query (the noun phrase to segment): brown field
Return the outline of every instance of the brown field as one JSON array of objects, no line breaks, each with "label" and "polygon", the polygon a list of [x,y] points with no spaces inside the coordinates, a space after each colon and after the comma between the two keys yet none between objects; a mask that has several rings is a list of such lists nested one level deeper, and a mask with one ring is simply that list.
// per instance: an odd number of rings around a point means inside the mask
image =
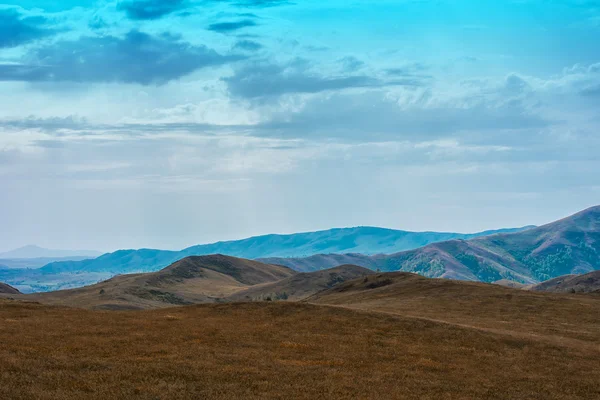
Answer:
[{"label": "brown field", "polygon": [[203,305],[145,311],[93,311],[0,300],[0,398],[5,399],[316,399],[321,398],[354,399],[600,399],[600,301],[597,296],[532,293],[496,286],[430,280],[404,274],[382,275],[346,282],[310,300],[337,306],[284,302],[243,303]]}]

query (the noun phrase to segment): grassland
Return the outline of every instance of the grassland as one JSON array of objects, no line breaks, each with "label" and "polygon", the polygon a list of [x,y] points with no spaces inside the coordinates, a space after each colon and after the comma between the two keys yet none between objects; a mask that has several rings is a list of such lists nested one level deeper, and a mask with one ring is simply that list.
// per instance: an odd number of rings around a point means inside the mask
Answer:
[{"label": "grassland", "polygon": [[[0,303],[0,399],[310,399],[324,398],[347,399],[591,399],[600,397],[600,352],[599,329],[600,303],[596,297],[537,294],[538,303],[519,297],[515,289],[493,287],[492,297],[478,298],[477,291],[468,299],[469,285],[448,295],[458,301],[476,303],[461,315],[456,306],[432,289],[425,296],[413,291],[412,305],[429,296],[428,313],[408,315],[400,307],[382,312],[367,310],[364,302],[358,302],[364,310],[351,310],[356,304],[334,306],[284,302],[217,304],[132,312],[83,310],[4,300]],[[369,292],[383,302],[402,304],[410,301],[410,295],[399,301],[384,291],[394,284],[369,287],[368,281],[361,290],[363,301]],[[550,322],[538,311],[561,303]],[[506,324],[504,315],[512,309],[516,316]],[[496,288],[514,295],[497,297]],[[520,318],[524,322],[519,326],[514,322]]]}]

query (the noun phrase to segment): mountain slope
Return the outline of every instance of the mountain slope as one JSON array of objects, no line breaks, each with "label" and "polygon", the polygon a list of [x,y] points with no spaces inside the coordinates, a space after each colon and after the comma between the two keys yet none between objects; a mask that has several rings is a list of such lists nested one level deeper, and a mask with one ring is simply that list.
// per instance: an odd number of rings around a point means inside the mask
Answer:
[{"label": "mountain slope", "polygon": [[531,287],[530,290],[534,291],[538,291],[562,293],[593,293],[600,294],[600,271],[595,271],[590,273],[581,275],[569,275],[563,276],[546,281]]},{"label": "mountain slope", "polygon": [[94,285],[77,289],[28,295],[22,298],[48,304],[100,309],[139,309],[160,308],[199,303],[208,303],[221,301],[228,296],[249,286],[279,281],[295,274],[295,272],[285,267],[220,255],[211,255],[185,258],[160,271],[153,273],[126,275],[117,276],[107,281]]},{"label": "mountain slope", "polygon": [[0,294],[20,294],[20,292],[16,289],[8,285],[1,282],[0,283]]},{"label": "mountain slope", "polygon": [[343,265],[335,268],[307,273],[300,273],[277,282],[258,285],[249,288],[240,292],[234,294],[228,298],[229,301],[284,300],[297,301],[308,297],[322,290],[328,289],[346,281],[375,273],[368,269],[352,265]]},{"label": "mountain slope", "polygon": [[42,258],[49,258],[54,259],[67,258],[96,257],[102,254],[102,253],[96,251],[88,250],[74,251],[76,250],[58,250],[48,249],[33,245],[29,245],[17,249],[2,253],[0,253],[0,259],[19,259]]},{"label": "mountain slope", "polygon": [[[490,282],[506,279],[528,284],[537,282],[568,274],[580,274],[600,269],[600,207],[593,207],[565,219],[539,227],[520,232],[493,235],[469,240],[454,240],[432,244],[415,250],[388,255],[379,255],[368,257],[361,255],[346,255],[342,263],[349,263],[383,271],[404,271],[417,273],[424,276]],[[318,269],[324,265],[335,266],[337,256],[322,255],[303,259],[280,259],[268,258],[268,262],[289,266],[301,270]]]},{"label": "mountain slope", "polygon": [[[22,270],[8,271],[0,271],[0,280],[28,289],[28,293],[63,289],[91,284],[118,274],[149,272],[157,271],[185,257],[213,254],[226,254],[231,256],[251,259],[270,257],[306,256],[321,253],[338,253],[361,252],[368,254],[390,253],[419,247],[434,242],[456,238],[466,239],[501,231],[489,231],[473,234],[423,232],[419,233],[369,227],[359,227],[286,235],[267,235],[242,240],[217,243],[190,247],[181,251],[167,251],[151,249],[131,250],[121,250],[103,255],[94,259],[79,261],[53,262],[36,271]],[[301,269],[304,271],[322,269],[347,264],[357,264],[349,259],[345,261],[341,259],[319,268]],[[503,232],[528,229],[524,228],[500,230]]]}]

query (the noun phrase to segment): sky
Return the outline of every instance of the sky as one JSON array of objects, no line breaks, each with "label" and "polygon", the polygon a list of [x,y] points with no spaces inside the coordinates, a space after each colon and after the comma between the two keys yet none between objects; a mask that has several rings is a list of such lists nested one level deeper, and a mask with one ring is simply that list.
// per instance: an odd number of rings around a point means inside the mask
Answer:
[{"label": "sky", "polygon": [[596,0],[294,0],[0,0],[0,251],[31,244],[54,248],[111,250],[143,247],[178,249],[195,244],[272,233],[284,233],[363,225],[412,230],[473,232],[488,229],[546,223],[600,203],[600,1]]}]

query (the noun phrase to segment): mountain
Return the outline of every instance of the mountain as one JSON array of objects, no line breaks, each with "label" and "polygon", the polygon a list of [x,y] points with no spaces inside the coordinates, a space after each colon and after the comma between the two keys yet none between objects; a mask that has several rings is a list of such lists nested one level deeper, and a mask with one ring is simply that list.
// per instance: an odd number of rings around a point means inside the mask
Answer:
[{"label": "mountain", "polygon": [[0,253],[0,259],[33,259],[37,258],[56,259],[60,259],[76,257],[76,258],[87,257],[96,257],[102,254],[102,253],[96,251],[86,250],[77,251],[71,250],[57,250],[47,249],[33,245],[29,245],[17,249],[2,253]]},{"label": "mountain", "polygon": [[22,298],[47,304],[99,309],[141,309],[160,308],[201,303],[223,302],[227,296],[251,286],[275,282],[293,276],[295,272],[285,267],[266,264],[254,261],[219,255],[210,255],[185,258],[160,271],[153,273],[126,275],[120,275],[101,283],[83,288],[46,293],[27,295]]},{"label": "mountain", "polygon": [[284,265],[303,271],[335,266],[337,262],[353,264],[383,271],[404,271],[417,273],[428,277],[493,282],[505,279],[525,284],[535,283],[563,275],[587,273],[600,268],[600,205],[583,211],[567,218],[539,227],[513,233],[504,233],[468,240],[452,240],[428,245],[419,249],[388,255],[367,256],[356,254],[351,254],[340,257],[336,255],[319,255],[301,259],[268,258],[261,261]]},{"label": "mountain", "polygon": [[20,292],[16,289],[8,285],[1,282],[0,283],[0,294],[20,294]]},{"label": "mountain", "polygon": [[[7,271],[0,269],[0,280],[16,285],[28,292],[38,292],[65,289],[92,284],[119,274],[147,272],[155,272],[185,257],[213,254],[226,254],[230,256],[252,259],[268,257],[297,257],[322,253],[343,253],[360,251],[369,254],[387,253],[416,248],[430,243],[455,238],[466,239],[499,232],[516,231],[530,228],[507,229],[470,234],[425,232],[420,233],[369,227],[357,227],[287,235],[272,235],[260,236],[242,240],[195,246],[179,251],[170,251],[150,249],[132,250],[121,250],[92,259],[77,261],[52,262],[36,271],[22,270]],[[306,271],[334,267],[344,264],[358,264],[349,259],[346,261],[334,262],[322,268],[300,269]]]},{"label": "mountain", "polygon": [[388,254],[418,248],[431,243],[454,239],[468,239],[497,233],[518,231],[532,228],[530,227],[489,231],[471,234],[428,232],[412,232],[372,227],[355,227],[286,235],[271,235],[261,236],[235,241],[222,242],[206,245],[194,246],[182,251],[187,254],[207,254],[219,253],[251,259],[273,257],[302,257],[317,254],[330,254],[360,253],[368,255],[379,254]]},{"label": "mountain", "polygon": [[250,301],[273,300],[286,300],[295,301],[304,299],[320,291],[331,288],[346,281],[373,274],[374,272],[368,269],[352,265],[343,265],[335,268],[307,273],[299,273],[284,279],[276,282],[253,286],[247,289],[236,293],[228,297],[228,301]]},{"label": "mountain", "polygon": [[595,271],[590,273],[581,275],[569,275],[563,276],[546,281],[531,287],[530,290],[537,291],[564,293],[591,293],[600,294],[600,271]]}]

